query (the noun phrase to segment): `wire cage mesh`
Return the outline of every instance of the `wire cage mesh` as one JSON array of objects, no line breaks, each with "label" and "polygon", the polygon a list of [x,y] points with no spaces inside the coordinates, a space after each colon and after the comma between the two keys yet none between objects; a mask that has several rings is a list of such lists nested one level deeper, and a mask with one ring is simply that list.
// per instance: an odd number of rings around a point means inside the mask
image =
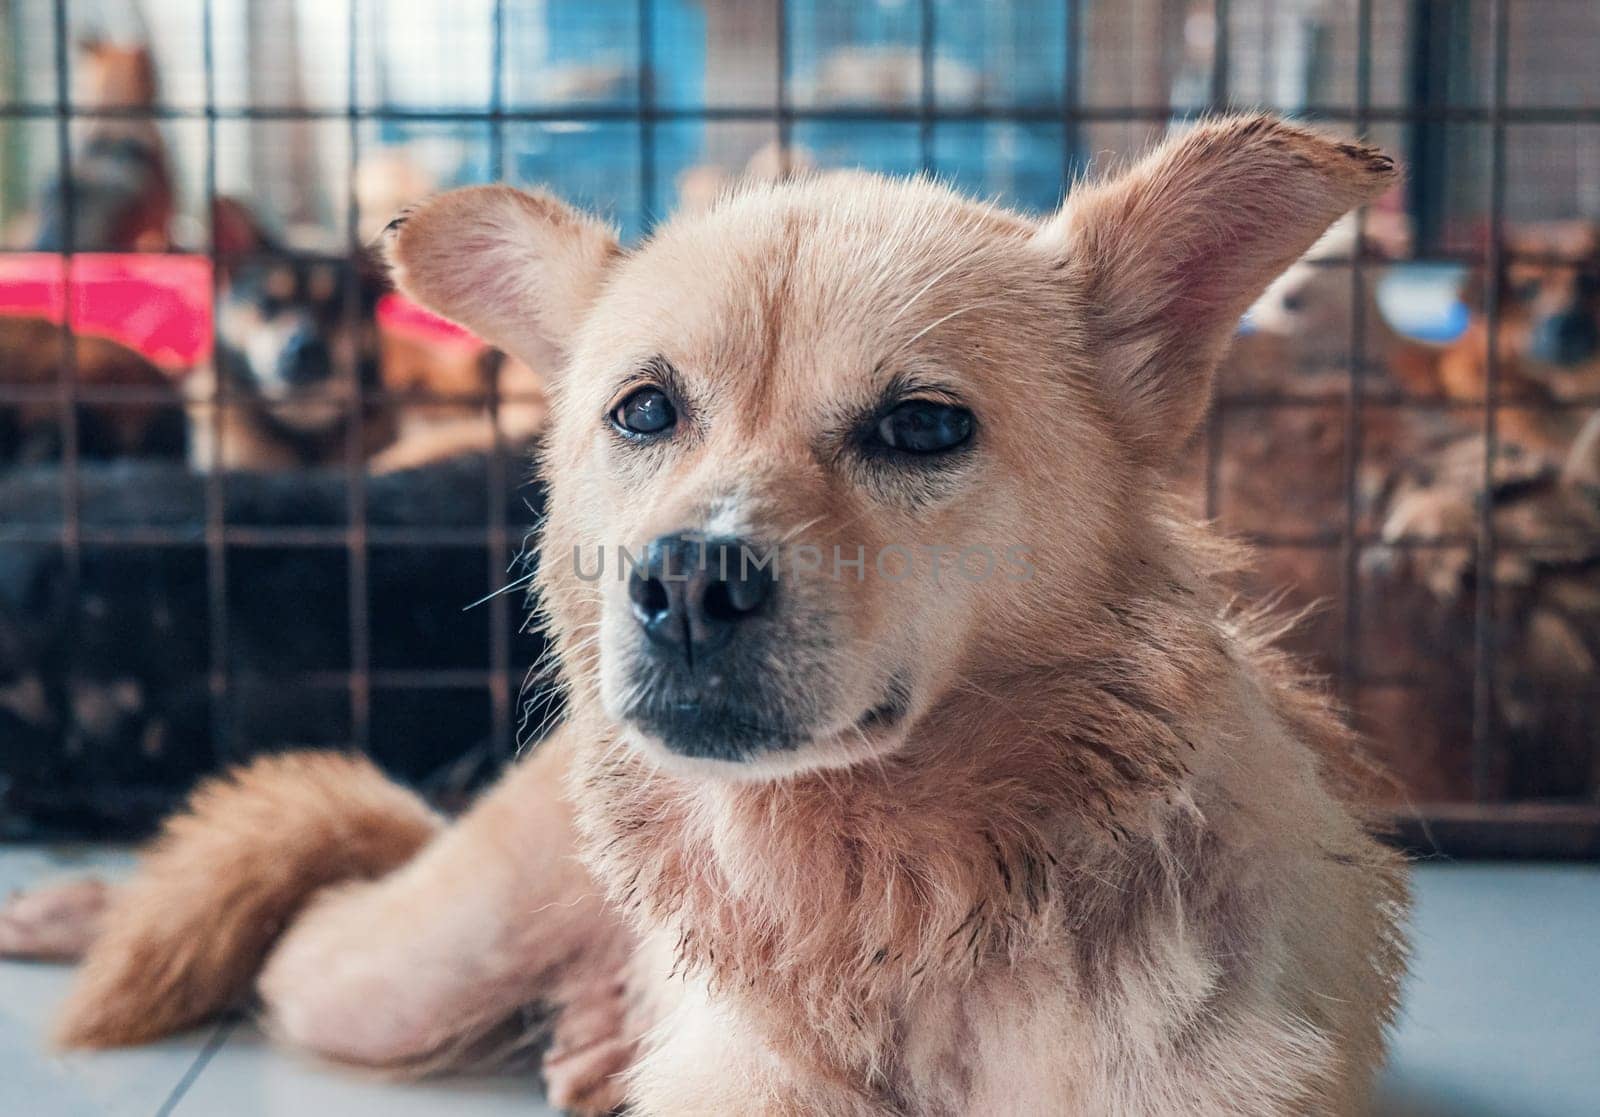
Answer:
[{"label": "wire cage mesh", "polygon": [[[1594,222],[1600,221],[1600,10],[1586,0],[1373,3],[1369,0],[1015,0],[977,5],[947,0],[454,0],[450,4],[359,0],[0,0],[0,321],[42,316],[56,340],[7,340],[0,410],[50,436],[0,442],[0,655],[0,819],[11,833],[139,826],[198,774],[260,749],[295,744],[358,747],[439,790],[462,789],[552,716],[552,697],[521,682],[544,648],[507,586],[538,507],[538,486],[525,486],[531,431],[503,420],[526,399],[498,373],[441,378],[436,353],[408,380],[387,337],[370,377],[359,349],[329,355],[337,370],[337,446],[291,470],[195,466],[195,439],[221,439],[245,401],[224,376],[199,377],[239,325],[237,218],[273,231],[249,252],[333,263],[355,260],[397,208],[424,192],[482,180],[545,184],[640,239],[677,207],[697,205],[743,167],[844,166],[933,175],[1023,209],[1047,212],[1075,180],[1121,162],[1204,112],[1265,106],[1369,136],[1408,164],[1406,186],[1331,239],[1245,325],[1181,484],[1197,511],[1258,546],[1263,572],[1247,590],[1282,588],[1291,606],[1325,601],[1289,638],[1333,683],[1402,785],[1392,805],[1409,838],[1465,850],[1593,855],[1600,847],[1600,449],[1600,290]],[[371,468],[373,441],[411,418],[481,418],[491,435],[471,453],[393,473]],[[145,409],[182,408],[190,463],[100,462],[100,442]],[[103,377],[96,332],[129,341],[130,306],[181,324],[170,353],[151,329],[133,344],[172,384]],[[337,285],[344,324],[371,340],[374,311],[357,281]],[[102,212],[127,194],[158,213],[133,236]]]}]

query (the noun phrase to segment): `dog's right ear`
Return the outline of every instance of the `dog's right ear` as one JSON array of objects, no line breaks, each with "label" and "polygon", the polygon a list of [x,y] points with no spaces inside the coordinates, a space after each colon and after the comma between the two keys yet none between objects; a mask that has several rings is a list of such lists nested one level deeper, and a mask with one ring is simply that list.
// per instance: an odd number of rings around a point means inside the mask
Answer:
[{"label": "dog's right ear", "polygon": [[383,234],[383,247],[397,288],[426,308],[471,330],[482,339],[538,367],[551,368],[563,357],[580,322],[602,287],[608,268],[622,255],[615,229],[545,193],[531,193],[504,186],[478,186],[449,191],[411,208],[392,221]]}]

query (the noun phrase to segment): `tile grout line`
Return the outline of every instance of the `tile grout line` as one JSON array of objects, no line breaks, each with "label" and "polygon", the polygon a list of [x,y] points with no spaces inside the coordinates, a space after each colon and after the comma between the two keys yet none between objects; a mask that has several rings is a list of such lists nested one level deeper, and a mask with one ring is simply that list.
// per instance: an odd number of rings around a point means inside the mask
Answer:
[{"label": "tile grout line", "polygon": [[223,1047],[240,1021],[238,1017],[218,1023],[202,1048],[155,1112],[154,1117],[169,1117],[212,1059]]}]

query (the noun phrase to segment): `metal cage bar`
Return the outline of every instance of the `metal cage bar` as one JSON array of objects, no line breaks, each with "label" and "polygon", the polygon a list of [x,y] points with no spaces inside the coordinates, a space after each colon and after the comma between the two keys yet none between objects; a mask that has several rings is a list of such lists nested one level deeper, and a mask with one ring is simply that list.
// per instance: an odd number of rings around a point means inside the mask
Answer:
[{"label": "metal cage bar", "polygon": [[[791,63],[790,28],[790,12],[787,0],[776,0],[775,26],[774,99],[770,108],[762,111],[757,119],[771,119],[776,127],[780,156],[780,163],[785,171],[789,168],[790,154],[795,113],[790,96]],[[711,106],[702,106],[709,112]]]},{"label": "metal cage bar", "polygon": [[655,72],[654,0],[638,0],[636,12],[638,67],[637,82],[640,192],[643,225],[647,232],[659,217],[659,204],[657,184],[657,124],[655,87]]},{"label": "metal cage bar", "polygon": [[[361,120],[413,123],[594,123],[638,121],[642,112],[637,104],[577,104],[504,108],[499,110],[358,107],[353,114]],[[1600,106],[1506,105],[1497,114],[1487,107],[1443,105],[1408,107],[1372,105],[1364,113],[1369,124],[1489,124],[1495,117],[1507,125],[1600,124]],[[1161,123],[1194,120],[1214,110],[1210,103],[1200,108],[1167,104],[1079,105],[1073,114],[1077,121],[1095,123]],[[922,107],[788,105],[782,111],[793,120],[856,123],[918,123],[922,118]],[[643,114],[657,122],[760,122],[773,120],[773,106],[762,104],[683,106],[654,104]],[[938,106],[937,122],[1051,123],[1061,120],[1060,108],[1023,105],[1000,106],[982,104]],[[214,114],[217,119],[235,121],[345,121],[351,111],[324,107],[218,106]],[[140,109],[70,105],[65,114],[73,119],[202,120],[209,114],[201,107],[164,106]],[[1308,104],[1294,107],[1293,115],[1312,122],[1354,123],[1358,110],[1342,104]],[[55,104],[0,104],[0,119],[55,119],[63,113]]]},{"label": "metal cage bar", "polygon": [[[207,684],[215,755],[224,760],[233,754],[231,691],[228,654],[227,541],[225,478],[220,470],[210,470],[205,477],[205,539],[208,616],[209,664]],[[217,321],[221,311],[220,270],[221,251],[217,225],[218,116],[215,77],[215,0],[204,0],[202,11],[202,43],[205,135],[204,194],[207,211],[207,250],[211,265],[210,300],[213,323]],[[220,376],[212,378],[211,409],[207,416],[215,446],[221,447],[225,429],[225,409],[230,405],[226,381]],[[211,360],[215,361],[216,331],[213,331]]]},{"label": "metal cage bar", "polygon": [[[1360,677],[1361,594],[1359,520],[1361,512],[1358,483],[1362,457],[1366,395],[1366,278],[1363,268],[1366,225],[1365,209],[1356,212],[1356,247],[1350,263],[1351,305],[1343,457],[1344,520],[1342,533],[1341,594],[1344,611],[1339,668],[1339,690],[1346,703],[1352,703],[1355,680]],[[1356,133],[1364,139],[1368,124],[1366,116],[1371,97],[1371,45],[1372,13],[1371,0],[1358,0],[1357,12]]]},{"label": "metal cage bar", "polygon": [[934,0],[919,0],[918,54],[919,58],[918,136],[919,164],[923,173],[932,174],[936,168],[935,142],[936,90],[936,6]]},{"label": "metal cage bar", "polygon": [[[509,486],[509,452],[502,427],[503,384],[496,365],[489,387],[487,406],[492,438],[487,473],[489,519],[487,537],[489,586],[495,585],[508,574],[509,530],[503,502],[498,497]],[[490,621],[490,678],[488,684],[492,741],[499,757],[508,758],[514,750],[511,684],[512,658],[508,632],[510,601],[505,593],[496,593],[488,602]],[[493,15],[491,75],[491,111],[503,111],[505,94],[505,44],[506,0],[495,0]],[[507,180],[509,168],[505,119],[495,119],[490,127],[491,163],[497,180]]]},{"label": "metal cage bar", "polygon": [[[1225,449],[1225,430],[1230,401],[1218,397],[1206,414],[1204,432],[1203,515],[1209,522],[1220,519],[1220,472]],[[1229,8],[1227,0],[1213,0],[1212,68],[1209,77],[1209,111],[1220,112],[1227,108],[1229,84]]]},{"label": "metal cage bar", "polygon": [[[344,370],[349,390],[349,422],[346,432],[345,454],[347,475],[346,508],[349,524],[347,581],[350,672],[348,683],[352,747],[363,753],[371,750],[371,643],[366,472],[364,453],[366,390],[358,356],[353,356],[350,366]],[[356,169],[359,164],[361,141],[359,65],[360,0],[346,0],[347,51],[346,125],[348,146],[343,221],[347,249],[353,258],[362,251],[359,201],[356,189]],[[346,289],[344,313],[351,328],[360,329],[361,304],[358,290],[353,283]]]},{"label": "metal cage bar", "polygon": [[1060,119],[1062,132],[1061,175],[1063,192],[1067,191],[1079,171],[1079,133],[1082,116],[1081,93],[1081,66],[1082,8],[1086,0],[1062,0],[1064,17],[1062,50],[1063,60]]},{"label": "metal cage bar", "polygon": [[[1498,347],[1501,318],[1500,294],[1502,282],[1505,200],[1505,106],[1507,90],[1507,38],[1509,30],[1509,5],[1503,0],[1490,0],[1490,126],[1489,234],[1485,257],[1487,284],[1486,328],[1487,332],[1483,436],[1485,449],[1483,493],[1494,491],[1499,437],[1497,418],[1500,373]],[[1491,501],[1479,501],[1478,518],[1471,773],[1474,800],[1481,803],[1490,798],[1497,747],[1493,730],[1496,636],[1495,583],[1496,533]]]},{"label": "metal cage bar", "polygon": [[[640,227],[646,236],[667,210],[675,124],[770,124],[786,163],[798,124],[898,124],[915,133],[916,164],[926,173],[941,173],[949,124],[1033,124],[1059,127],[1062,189],[1082,170],[1083,136],[1096,124],[1175,124],[1228,108],[1249,79],[1232,57],[1248,26],[1235,23],[1243,4],[1214,0],[1203,104],[1097,103],[1084,71],[1090,0],[1052,0],[1062,19],[1059,104],[953,103],[940,82],[941,37],[962,26],[938,0],[917,0],[915,42],[916,86],[903,104],[868,107],[796,102],[796,58],[804,59],[804,19],[816,9],[776,0],[770,101],[684,105],[674,100],[662,51],[671,16],[658,0],[632,4],[637,84],[630,96],[578,104],[515,104],[510,94],[509,0],[492,0],[490,94],[483,108],[412,108],[362,96],[372,9],[347,0],[344,104],[292,106],[218,103],[218,0],[200,3],[203,97],[199,106],[93,107],[73,102],[72,0],[52,0],[54,100],[0,105],[0,121],[42,121],[54,126],[65,242],[60,267],[69,293],[75,270],[74,125],[80,121],[144,120],[201,125],[212,322],[219,321],[221,255],[216,219],[220,124],[292,121],[342,127],[348,147],[341,218],[347,251],[363,251],[357,169],[374,125],[487,125],[489,174],[504,181],[521,173],[510,136],[517,125],[618,125],[634,129]],[[507,403],[526,402],[492,374],[484,392],[451,394],[368,387],[356,366],[348,368],[344,517],[335,525],[263,527],[228,522],[228,477],[217,469],[206,473],[199,526],[110,527],[85,521],[79,500],[81,451],[78,409],[82,404],[150,402],[156,396],[82,383],[71,310],[61,326],[65,356],[54,385],[0,385],[0,403],[53,401],[60,406],[62,485],[59,523],[0,524],[0,542],[59,545],[73,579],[87,547],[203,547],[208,641],[206,688],[218,761],[234,759],[235,690],[259,679],[230,660],[230,552],[266,548],[334,548],[345,555],[349,661],[344,672],[289,673],[297,684],[346,691],[352,746],[372,748],[374,691],[394,687],[475,690],[487,694],[492,738],[502,760],[515,748],[518,695],[513,691],[515,602],[505,593],[490,594],[486,669],[396,670],[374,664],[372,609],[372,551],[382,547],[482,546],[491,589],[504,585],[516,540],[503,498],[518,478],[502,418]],[[1452,105],[1433,95],[1410,104],[1374,104],[1375,17],[1384,10],[1369,0],[1356,0],[1354,96],[1350,102],[1301,105],[1297,116],[1347,125],[1360,135],[1385,124],[1424,129],[1437,156],[1445,126],[1480,126],[1488,132],[1488,236],[1482,251],[1427,245],[1417,258],[1483,267],[1486,280],[1487,367],[1482,401],[1417,397],[1383,383],[1368,355],[1373,268],[1363,249],[1325,264],[1348,267],[1352,310],[1342,394],[1279,390],[1223,393],[1205,420],[1203,498],[1207,517],[1221,516],[1229,420],[1270,409],[1340,407],[1343,444],[1338,480],[1343,520],[1326,526],[1242,533],[1260,548],[1306,548],[1337,560],[1340,604],[1337,669],[1340,695],[1353,706],[1365,687],[1409,684],[1415,676],[1363,660],[1363,630],[1381,603],[1363,600],[1362,552],[1380,543],[1400,549],[1467,547],[1475,554],[1470,760],[1471,804],[1424,809],[1458,824],[1472,808],[1498,827],[1535,817],[1504,798],[1497,774],[1506,744],[1497,739],[1495,699],[1501,634],[1494,575],[1497,557],[1536,552],[1549,543],[1499,537],[1490,503],[1480,501],[1472,531],[1393,542],[1362,522],[1361,470],[1373,450],[1371,416],[1380,410],[1466,412],[1482,407],[1483,490],[1494,488],[1503,395],[1501,290],[1507,265],[1538,258],[1512,253],[1506,242],[1508,130],[1531,125],[1600,126],[1600,104],[1509,104],[1511,2],[1488,0],[1488,97],[1482,104]],[[493,433],[487,468],[487,515],[481,527],[391,527],[371,523],[362,435],[367,404],[481,407]],[[219,443],[230,403],[228,383],[218,376],[207,415]],[[1548,409],[1600,408],[1600,396],[1515,404]],[[1541,832],[1570,834],[1581,807],[1554,823],[1538,815]],[[344,310],[353,322],[363,311],[352,290]]]},{"label": "metal cage bar", "polygon": [[76,240],[76,205],[71,128],[71,70],[68,44],[69,0],[55,0],[53,11],[55,38],[54,71],[57,114],[55,132],[62,224],[61,267],[65,297],[61,325],[62,360],[56,384],[63,460],[62,485],[63,515],[59,538],[64,557],[67,592],[76,594],[82,559],[79,508],[77,397],[78,391],[77,338],[73,323],[71,291]]}]

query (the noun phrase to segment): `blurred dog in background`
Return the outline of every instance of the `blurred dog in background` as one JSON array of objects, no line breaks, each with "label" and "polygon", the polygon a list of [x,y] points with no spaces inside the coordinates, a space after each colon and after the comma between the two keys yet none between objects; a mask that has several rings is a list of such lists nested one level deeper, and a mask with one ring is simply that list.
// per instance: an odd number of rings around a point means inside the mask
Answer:
[{"label": "blurred dog in background", "polygon": [[[488,414],[495,398],[502,443],[521,454],[542,425],[547,410],[541,373],[470,338],[444,345],[379,327],[379,304],[390,288],[373,258],[363,251],[300,252],[269,231],[241,201],[223,197],[215,206],[214,227],[219,249],[219,300],[214,362],[188,377],[190,463],[197,469],[281,470],[346,462],[352,449],[372,472],[390,472],[491,449],[497,441]],[[225,401],[219,413],[215,401],[219,384]]]},{"label": "blurred dog in background", "polygon": [[[74,64],[74,103],[88,110],[66,174],[49,182],[38,199],[27,242],[33,250],[49,252],[149,252],[169,249],[175,189],[167,149],[157,124],[148,117],[95,115],[94,110],[137,111],[155,108],[159,82],[149,47],[93,36],[79,41]],[[73,380],[96,398],[75,405],[77,454],[86,458],[182,456],[185,444],[184,424],[173,382],[140,353],[107,338],[80,334],[73,341]],[[0,383],[24,391],[0,404],[0,463],[48,461],[62,456],[66,438],[61,405],[53,389],[61,382],[66,364],[62,327],[34,316],[0,316]],[[114,394],[128,388],[126,399]]]},{"label": "blurred dog in background", "polygon": [[394,441],[394,419],[383,400],[365,397],[381,388],[375,310],[386,285],[378,269],[361,254],[305,253],[283,244],[239,201],[222,197],[212,211],[218,259],[218,305],[213,362],[187,377],[190,463],[197,469],[292,469],[345,461],[354,437],[361,459]]},{"label": "blurred dog in background", "polygon": [[[80,390],[126,390],[126,399],[110,395],[75,404],[77,453],[80,458],[146,457],[176,459],[184,456],[186,428],[178,390],[172,379],[139,353],[112,340],[82,334],[72,338],[73,377]],[[66,339],[61,326],[40,318],[0,316],[0,384],[29,389],[30,396],[0,403],[0,464],[53,461],[62,458],[66,436],[58,387],[63,374]]]},{"label": "blurred dog in background", "polygon": [[[151,252],[169,249],[175,194],[168,152],[157,123],[148,116],[97,116],[90,113],[79,145],[74,149],[67,181],[56,180],[44,193],[32,246],[39,251]],[[75,69],[74,103],[88,110],[152,110],[157,104],[159,82],[149,46],[91,38],[80,42]]]},{"label": "blurred dog in background", "polygon": [[[293,744],[349,747],[349,690],[344,683],[308,685],[306,676],[346,671],[351,661],[348,551],[342,546],[227,546],[223,591],[228,622],[226,703],[216,707],[208,686],[213,648],[204,522],[207,484],[177,461],[82,464],[75,484],[79,526],[92,531],[155,530],[193,539],[159,546],[84,545],[75,572],[56,543],[0,546],[0,743],[0,820],[30,830],[138,834],[197,779],[222,763]],[[444,793],[457,791],[498,757],[482,690],[384,685],[382,672],[488,671],[492,610],[468,607],[516,575],[492,575],[482,546],[375,545],[368,554],[369,667],[375,674],[371,747],[387,768]],[[538,485],[491,490],[485,458],[468,454],[429,467],[374,478],[367,490],[366,520],[383,532],[480,529],[498,504],[516,539],[541,512],[545,491]],[[252,528],[341,528],[349,523],[344,469],[232,474],[224,490],[224,522]],[[64,470],[46,464],[0,471],[0,524],[34,524],[48,537],[64,525]],[[504,621],[514,663],[537,663],[546,651],[543,635],[525,630],[515,609]],[[548,682],[535,681],[524,695],[527,723],[536,730],[559,700]]]},{"label": "blurred dog in background", "polygon": [[[1563,457],[1584,421],[1583,408],[1569,409],[1563,404],[1593,404],[1600,395],[1600,226],[1584,222],[1559,222],[1521,226],[1508,233],[1496,302],[1495,350],[1495,395],[1500,404],[1517,405],[1499,414],[1501,436],[1531,449]],[[1435,394],[1456,402],[1481,402],[1488,396],[1490,329],[1487,311],[1491,295],[1485,267],[1474,268],[1463,285],[1462,297],[1474,314],[1466,330],[1441,356],[1435,381],[1418,394]]]},{"label": "blurred dog in background", "polygon": [[[1546,386],[1554,399],[1565,400],[1594,395],[1600,388],[1600,226],[1587,222],[1559,222],[1530,225],[1514,230],[1506,247],[1504,274],[1499,290],[1501,357],[1514,362],[1523,375]],[[1481,271],[1467,289],[1468,300],[1483,301]]]},{"label": "blurred dog in background", "polygon": [[[1387,318],[1375,294],[1391,269],[1412,256],[1409,234],[1393,215],[1372,213],[1362,225],[1345,219],[1271,285],[1249,314],[1249,327],[1218,370],[1219,395],[1229,400],[1206,437],[1192,445],[1180,486],[1198,511],[1210,472],[1217,513],[1226,529],[1269,541],[1244,592],[1276,592],[1308,614],[1287,641],[1330,673],[1353,651],[1356,672],[1400,681],[1362,688],[1357,703],[1364,728],[1380,739],[1407,743],[1389,758],[1418,798],[1447,800],[1471,794],[1472,774],[1463,741],[1471,739],[1480,563],[1476,548],[1481,515],[1488,514],[1498,546],[1491,578],[1497,634],[1491,712],[1494,733],[1505,743],[1491,777],[1509,794],[1587,796],[1600,789],[1590,743],[1600,728],[1600,548],[1600,416],[1593,407],[1600,382],[1600,229],[1582,222],[1521,225],[1508,229],[1497,306],[1495,381],[1496,444],[1492,483],[1483,435],[1490,372],[1487,274],[1482,266],[1467,271],[1459,290],[1464,327],[1453,341],[1424,342],[1401,332]],[[1345,570],[1339,547],[1348,512],[1357,538],[1376,537],[1359,551],[1359,599],[1385,605],[1360,610],[1358,645],[1347,649],[1345,618],[1326,604],[1346,600]],[[1357,459],[1347,462],[1351,356],[1358,358],[1364,380]],[[1359,252],[1368,262],[1358,285],[1347,263]],[[1346,467],[1353,465],[1355,504],[1348,508]],[[1219,453],[1208,463],[1205,443],[1213,439]],[[1351,353],[1358,325],[1363,348]]]},{"label": "blurred dog in background", "polygon": [[[1431,377],[1403,382],[1407,393],[1448,405],[1404,414],[1407,439],[1386,461],[1384,484],[1370,502],[1370,519],[1380,542],[1363,555],[1364,592],[1385,603],[1384,616],[1373,619],[1374,647],[1414,685],[1389,689],[1371,711],[1381,733],[1413,742],[1416,761],[1407,778],[1418,795],[1461,795],[1472,782],[1459,741],[1470,739],[1476,627],[1483,587],[1488,586],[1495,626],[1489,705],[1494,732],[1502,743],[1489,778],[1510,797],[1594,797],[1600,789],[1592,745],[1600,728],[1600,409],[1600,228],[1586,222],[1528,224],[1508,230],[1495,308],[1494,351],[1495,444],[1492,463],[1483,436],[1491,373],[1488,272],[1480,266],[1468,274],[1461,291],[1471,317],[1462,335],[1443,349]],[[1475,539],[1486,517],[1497,547],[1487,581]]]},{"label": "blurred dog in background", "polygon": [[[388,285],[368,255],[342,244],[309,245],[270,230],[244,199],[223,197],[212,205],[218,292],[212,361],[168,377],[142,355],[108,340],[86,336],[78,339],[76,382],[96,389],[128,387],[129,398],[99,397],[79,405],[79,450],[85,457],[186,455],[195,469],[279,470],[365,460],[376,473],[404,469],[501,445],[522,454],[545,420],[542,374],[477,344],[442,346],[397,336],[380,337],[376,311]],[[175,191],[170,153],[152,113],[159,105],[159,76],[150,46],[97,33],[80,41],[74,65],[74,103],[88,111],[66,174],[45,186],[23,230],[27,245],[40,252],[163,253],[188,243],[174,235]],[[0,404],[0,461],[43,461],[61,455],[64,439],[59,406],[49,389],[64,376],[59,330],[40,318],[0,320],[0,382],[31,386]],[[362,213],[387,213],[427,193],[433,180],[407,152],[398,148],[370,155],[356,174]],[[181,382],[181,401],[166,401],[175,381]],[[180,405],[188,421],[174,420]]]}]

